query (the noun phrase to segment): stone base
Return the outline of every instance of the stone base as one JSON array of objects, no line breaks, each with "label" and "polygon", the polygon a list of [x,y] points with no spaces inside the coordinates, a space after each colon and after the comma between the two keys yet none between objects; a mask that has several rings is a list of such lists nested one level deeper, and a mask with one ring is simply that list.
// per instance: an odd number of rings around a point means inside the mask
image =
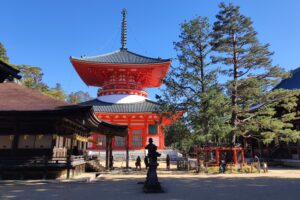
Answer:
[{"label": "stone base", "polygon": [[147,186],[145,181],[143,191],[145,193],[162,193],[164,192],[159,182],[157,185],[153,186]]}]

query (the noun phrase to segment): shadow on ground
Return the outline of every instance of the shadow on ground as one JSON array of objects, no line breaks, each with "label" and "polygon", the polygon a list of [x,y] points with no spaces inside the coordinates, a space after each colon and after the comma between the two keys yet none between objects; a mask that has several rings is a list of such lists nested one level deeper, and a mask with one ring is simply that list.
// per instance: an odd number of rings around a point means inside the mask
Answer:
[{"label": "shadow on ground", "polygon": [[232,178],[226,177],[204,178],[199,177],[191,178],[159,178],[166,193],[150,194],[146,194],[142,193],[142,185],[137,183],[145,179],[125,177],[123,178],[113,177],[108,178],[103,178],[99,181],[87,183],[83,182],[50,183],[40,182],[0,182],[0,199],[4,200],[8,199],[37,200],[41,199],[46,200],[52,199],[69,200],[109,199],[122,200],[128,199],[133,200],[149,200],[160,200],[158,199],[171,200],[197,199],[214,200],[218,199],[227,200],[258,200],[262,199],[266,200],[270,199],[275,200],[296,200],[300,199],[299,187],[300,183],[300,179],[290,179],[265,177],[255,178]]}]

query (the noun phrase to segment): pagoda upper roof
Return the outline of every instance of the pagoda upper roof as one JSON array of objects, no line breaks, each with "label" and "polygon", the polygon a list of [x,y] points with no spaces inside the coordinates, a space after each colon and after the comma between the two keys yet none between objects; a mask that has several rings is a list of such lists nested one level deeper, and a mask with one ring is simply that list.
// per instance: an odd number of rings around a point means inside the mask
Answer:
[{"label": "pagoda upper roof", "polygon": [[102,55],[85,57],[77,58],[71,57],[71,59],[73,59],[86,62],[98,63],[117,64],[151,64],[169,62],[171,61],[171,59],[167,59],[155,58],[148,57],[131,52],[124,48],[124,49],[121,48],[120,50],[110,53]]},{"label": "pagoda upper roof", "polygon": [[126,71],[132,75],[140,77],[140,83],[144,88],[151,87],[158,87],[162,84],[162,80],[163,80],[171,64],[171,59],[163,59],[146,57],[141,55],[137,54],[131,52],[126,49],[121,49],[117,51],[109,54],[97,56],[77,58],[69,57],[72,64],[81,78],[87,85],[101,87],[110,76],[116,73],[123,73]]}]

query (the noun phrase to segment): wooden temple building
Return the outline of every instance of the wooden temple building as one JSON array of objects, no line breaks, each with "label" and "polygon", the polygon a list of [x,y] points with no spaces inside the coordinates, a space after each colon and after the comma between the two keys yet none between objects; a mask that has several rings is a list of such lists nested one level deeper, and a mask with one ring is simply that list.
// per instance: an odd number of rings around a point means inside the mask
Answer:
[{"label": "wooden temple building", "polygon": [[[155,88],[160,87],[165,76],[171,64],[171,59],[152,58],[129,51],[126,47],[126,10],[122,11],[123,18],[122,25],[121,48],[114,52],[102,55],[88,57],[88,56],[78,58],[70,57],[70,61],[79,75],[86,85],[90,86],[99,87],[98,96],[96,99],[80,104],[94,107],[95,114],[100,120],[104,120],[114,124],[124,125],[128,126],[128,138],[114,137],[112,143],[114,151],[124,152],[127,143],[131,155],[137,155],[144,156],[144,148],[147,144],[148,138],[152,137],[154,142],[160,151],[165,147],[164,138],[164,134],[162,126],[171,124],[171,120],[165,118],[159,112],[159,104],[148,99],[148,94],[145,88]],[[90,146],[89,150],[97,152],[105,149],[106,141],[106,137],[98,134],[94,134],[93,138],[99,142]]]},{"label": "wooden temple building", "polygon": [[[91,132],[114,136],[126,137],[127,133],[127,126],[112,125],[99,120],[95,115],[91,106],[83,106],[75,105],[53,99],[33,90],[24,87],[16,83],[7,81],[9,82],[0,83],[0,179],[52,178],[63,177],[68,178],[81,173],[85,170],[87,145],[89,138]],[[3,80],[10,80],[11,77],[20,78],[16,70],[6,69],[10,66],[0,66],[0,75]]]}]

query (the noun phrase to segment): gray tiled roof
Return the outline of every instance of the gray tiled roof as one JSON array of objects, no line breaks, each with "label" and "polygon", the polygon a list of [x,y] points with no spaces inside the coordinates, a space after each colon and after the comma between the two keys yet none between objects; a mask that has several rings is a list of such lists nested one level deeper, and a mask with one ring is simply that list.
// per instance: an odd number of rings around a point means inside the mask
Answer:
[{"label": "gray tiled roof", "polygon": [[126,49],[121,49],[112,53],[96,56],[87,57],[75,58],[71,58],[78,60],[88,62],[107,63],[127,64],[142,64],[161,63],[170,61],[170,59],[168,59],[152,58],[144,56],[131,52]]},{"label": "gray tiled roof", "polygon": [[274,89],[287,89],[291,90],[296,89],[300,89],[300,68],[296,68],[296,69],[291,71],[291,77],[288,78],[281,81]]},{"label": "gray tiled roof", "polygon": [[157,112],[159,109],[159,104],[155,102],[149,100],[141,101],[143,102],[132,103],[116,104],[112,103],[108,103],[97,100],[99,99],[95,99],[93,100],[81,103],[80,105],[86,105],[93,106],[94,111],[97,112],[117,113],[132,113],[151,112]]}]

